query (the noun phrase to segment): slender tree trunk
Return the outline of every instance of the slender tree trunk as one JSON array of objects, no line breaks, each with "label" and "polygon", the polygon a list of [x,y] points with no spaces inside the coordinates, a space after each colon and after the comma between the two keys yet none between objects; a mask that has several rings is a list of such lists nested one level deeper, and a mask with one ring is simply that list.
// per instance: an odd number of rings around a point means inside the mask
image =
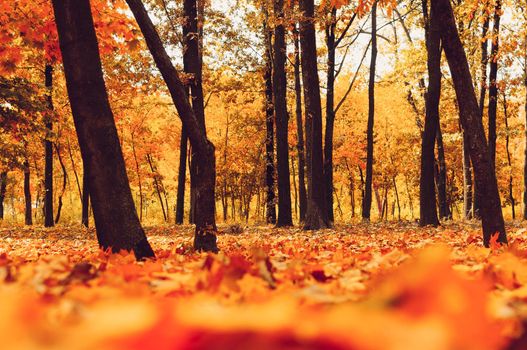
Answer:
[{"label": "slender tree trunk", "polygon": [[55,225],[59,222],[61,215],[63,204],[63,197],[65,193],[68,180],[68,177],[65,165],[61,156],[59,146],[55,145],[56,152],[58,160],[62,170],[63,176],[62,189],[59,195],[58,200],[58,204],[57,211],[55,219]]},{"label": "slender tree trunk", "polygon": [[291,193],[289,161],[288,130],[288,116],[286,94],[287,86],[285,66],[286,62],[286,49],[285,32],[284,13],[284,0],[274,0],[274,12],[277,23],[274,30],[273,69],[273,85],[274,107],[276,126],[277,166],[278,190],[278,212],[277,227],[292,226]]},{"label": "slender tree trunk", "polygon": [[157,169],[155,168],[153,162],[151,154],[147,154],[146,158],[153,176],[154,184],[156,191],[160,204],[162,211],[164,222],[167,222],[167,215],[163,201],[161,193],[162,192],[161,187],[159,180],[159,174],[157,173]]},{"label": "slender tree trunk", "polygon": [[272,33],[267,27],[268,14],[266,8],[264,7],[266,18],[264,22],[265,48],[265,69],[264,73],[265,87],[265,102],[266,124],[266,139],[265,143],[266,151],[266,222],[269,224],[276,224],[276,206],[275,183],[274,141],[274,115],[273,92],[273,69],[272,46]]},{"label": "slender tree trunk", "polygon": [[393,184],[396,200],[397,207],[398,211],[398,221],[401,221],[401,207],[400,203],[399,194],[397,186],[396,176],[394,176],[392,180],[393,180]]},{"label": "slender tree trunk", "polygon": [[[143,210],[144,204],[143,206],[144,199],[141,172],[135,145],[135,134],[133,131],[131,137],[131,142],[132,152],[134,160],[136,173],[138,179],[139,195],[139,218],[142,223],[143,217]],[[88,198],[87,200],[89,203],[89,199],[87,191],[85,191],[87,184],[86,178],[87,170],[84,166],[83,185],[83,191],[81,196],[83,204],[83,225],[84,223],[84,202],[85,198],[84,197]],[[87,227],[89,226],[85,225]]]},{"label": "slender tree trunk", "polygon": [[291,167],[293,183],[293,191],[295,214],[298,219],[298,189],[297,187],[296,176],[295,161],[294,156],[290,156],[291,162]]},{"label": "slender tree trunk", "polygon": [[300,41],[302,53],[301,57],[306,116],[306,122],[311,122],[310,135],[310,153],[307,159],[308,169],[308,197],[306,218],[305,222],[304,229],[309,230],[315,230],[330,227],[331,223],[327,216],[325,191],[324,186],[322,134],[322,114],[318,72],[317,63],[316,36],[314,20],[314,0],[300,0],[300,7],[303,17],[300,23]]},{"label": "slender tree trunk", "polygon": [[[81,221],[81,225],[87,228],[89,227],[89,205],[90,201],[89,188],[88,171],[87,167],[83,165],[83,176],[82,199],[82,206]],[[140,189],[141,203],[141,209],[142,207],[142,189]],[[142,213],[141,216],[142,218]]]},{"label": "slender tree trunk", "polygon": [[516,217],[515,206],[515,200],[513,190],[513,175],[512,162],[510,148],[510,131],[508,121],[508,111],[507,98],[505,93],[503,93],[503,98],[504,118],[506,130],[506,149],[507,159],[509,171],[509,182],[508,186],[509,192],[509,200],[511,205],[512,213],[512,217],[513,221]]},{"label": "slender tree trunk", "polygon": [[[195,177],[192,185],[196,192],[196,201],[194,210],[194,215],[196,227],[196,233],[194,243],[194,248],[199,251],[218,251],[216,242],[215,197],[216,163],[214,146],[207,138],[203,121],[195,113],[189,102],[185,88],[181,81],[141,0],[126,0],[145,38],[148,47],[160,72],[168,88],[184,127],[188,134],[193,153],[192,161]],[[201,67],[201,59],[198,63]],[[192,81],[196,82],[196,76]]]},{"label": "slender tree trunk", "polygon": [[24,188],[25,210],[25,225],[33,225],[32,214],[32,201],[31,197],[30,176],[30,169],[29,162],[26,155],[26,158],[23,165],[24,169]]},{"label": "slender tree trunk", "polygon": [[434,179],[434,170],[435,156],[434,154],[435,144],[439,122],[439,107],[441,92],[441,42],[437,15],[432,7],[429,16],[427,0],[423,0],[423,9],[425,20],[425,29],[427,53],[427,61],[429,81],[426,97],[426,114],[424,131],[422,137],[421,160],[420,187],[420,215],[419,226],[438,226],[439,222],[437,214],[435,186]]},{"label": "slender tree trunk", "polygon": [[67,88],[83,160],[90,169],[88,178],[98,239],[101,247],[116,252],[123,250],[133,250],[138,259],[154,257],[154,253],[139,222],[128,181],[125,164],[120,145],[113,115],[108,100],[101,64],[97,40],[89,0],[53,0],[53,5],[64,66]]},{"label": "slender tree trunk", "polygon": [[[495,168],[496,148],[496,138],[497,140],[496,127],[497,108],[498,100],[498,87],[497,83],[498,63],[499,42],[501,9],[501,0],[497,0],[496,3],[494,15],[493,34],[489,76],[490,82],[489,91],[488,124],[489,151],[493,167]],[[477,192],[475,196],[479,196]]]},{"label": "slender tree trunk", "polygon": [[375,0],[372,9],[371,18],[372,16],[371,55],[369,83],[369,107],[367,133],[367,149],[366,172],[366,186],[362,206],[362,214],[363,220],[370,221],[372,198],[372,190],[374,151],[374,127],[375,105],[375,77],[377,53],[377,1]]},{"label": "slender tree trunk", "polygon": [[465,219],[471,219],[473,212],[473,192],[472,169],[470,159],[470,153],[468,145],[468,141],[467,137],[463,131],[463,144],[462,148],[463,158],[463,178],[464,200],[463,211]]},{"label": "slender tree trunk", "polygon": [[327,83],[326,108],[325,140],[324,147],[324,181],[327,215],[329,222],[334,222],[333,199],[333,145],[334,123],[335,118],[334,103],[335,71],[336,40],[335,33],[337,18],[337,9],[333,6],[331,10],[330,21],[326,28],[326,41],[328,52]]},{"label": "slender tree trunk", "polygon": [[298,169],[299,185],[299,200],[300,222],[304,222],[307,209],[307,197],[305,181],[305,166],[304,133],[302,110],[302,97],[301,74],[300,45],[298,26],[296,23],[293,30],[294,44],[295,49],[294,54],[295,58],[294,65],[295,87],[296,116],[297,136]]},{"label": "slender tree trunk", "polygon": [[442,132],[438,117],[438,123],[436,139],[437,147],[438,171],[438,176],[437,187],[438,193],[439,213],[440,219],[447,220],[452,218],[452,214],[449,207],[447,192],[447,174],[446,163],[443,140]]},{"label": "slender tree trunk", "polygon": [[186,178],[186,167],[188,147],[188,137],[186,132],[183,127],[181,131],[180,144],[179,164],[178,173],[178,185],[177,189],[176,212],[176,219],[175,223],[178,225],[182,225],[184,221],[184,210]]},{"label": "slender tree trunk", "polygon": [[475,178],[481,198],[481,210],[484,244],[489,247],[491,236],[499,232],[498,242],[506,244],[507,240],[496,177],[485,136],[483,125],[480,117],[478,101],[475,94],[467,58],[456,27],[453,11],[449,0],[433,0],[432,5],[432,11],[438,14],[439,18],[441,38],[454,83],[459,107],[461,124],[467,137],[470,153],[470,157],[474,168]]},{"label": "slender tree trunk", "polygon": [[7,185],[7,171],[4,171],[0,173],[0,220],[4,220],[4,205],[6,193]]},{"label": "slender tree trunk", "polygon": [[52,135],[53,125],[52,119],[54,110],[52,93],[53,85],[53,66],[49,64],[46,64],[45,69],[45,84],[47,91],[48,115],[46,116],[45,125],[47,133],[46,138],[44,142],[45,146],[45,201],[44,205],[45,219],[45,227],[54,227],[54,220],[53,216],[54,212],[53,207],[53,143],[51,139]]}]

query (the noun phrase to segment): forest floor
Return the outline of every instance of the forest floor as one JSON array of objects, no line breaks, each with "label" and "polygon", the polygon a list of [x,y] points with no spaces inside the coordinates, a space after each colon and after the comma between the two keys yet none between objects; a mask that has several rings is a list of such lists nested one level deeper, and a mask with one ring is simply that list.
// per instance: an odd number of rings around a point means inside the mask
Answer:
[{"label": "forest floor", "polygon": [[305,232],[298,229],[223,226],[218,237],[221,252],[217,255],[192,253],[192,227],[157,227],[148,229],[147,233],[157,255],[158,260],[138,263],[128,254],[108,255],[98,250],[93,231],[77,227],[41,228],[1,228],[0,233],[0,338],[3,349],[389,349],[512,349],[527,349],[527,333],[522,329],[527,323],[527,234],[521,224],[510,224],[508,230],[511,243],[507,248],[494,243],[490,249],[483,248],[478,223],[452,223],[437,229],[421,229],[410,223],[342,226],[332,230]]}]

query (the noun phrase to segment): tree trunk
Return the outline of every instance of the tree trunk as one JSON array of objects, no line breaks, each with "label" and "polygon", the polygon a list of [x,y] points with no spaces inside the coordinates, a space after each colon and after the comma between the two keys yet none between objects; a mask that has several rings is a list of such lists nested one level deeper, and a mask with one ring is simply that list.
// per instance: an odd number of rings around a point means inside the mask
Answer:
[{"label": "tree trunk", "polygon": [[308,170],[308,197],[306,218],[305,222],[304,229],[309,230],[315,230],[330,227],[331,224],[327,216],[325,191],[324,186],[322,136],[322,114],[319,81],[317,63],[316,36],[314,20],[314,0],[300,0],[300,7],[303,17],[300,23],[300,41],[302,53],[301,57],[306,116],[306,122],[311,122],[310,135],[310,153],[307,159]]},{"label": "tree trunk", "polygon": [[372,190],[374,151],[374,127],[375,105],[375,77],[377,53],[377,37],[376,33],[377,27],[377,0],[373,3],[371,18],[372,16],[371,55],[369,83],[369,107],[367,133],[367,149],[366,172],[366,185],[362,206],[362,214],[363,220],[370,221],[372,198]]},{"label": "tree trunk", "polygon": [[[87,167],[83,165],[83,173],[82,202],[81,225],[87,228],[89,227],[89,204],[90,200],[88,175],[88,171]],[[142,191],[140,188],[140,193],[141,199],[142,197]],[[142,202],[140,206],[142,207]]]},{"label": "tree trunk", "polygon": [[474,168],[475,178],[481,198],[481,208],[484,243],[488,248],[492,235],[499,233],[498,241],[505,244],[507,240],[496,177],[485,136],[483,125],[479,113],[479,106],[477,101],[466,55],[459,37],[455,22],[453,11],[449,0],[433,0],[432,5],[432,11],[438,14],[439,18],[441,38],[454,83],[459,107],[461,124],[467,137],[471,160]]},{"label": "tree trunk", "polygon": [[188,100],[188,96],[182,83],[144,6],[141,0],[127,0],[137,22],[145,38],[148,47],[160,72],[168,88],[184,127],[188,134],[192,149],[194,153],[192,159],[195,177],[194,186],[196,193],[196,199],[194,213],[196,228],[196,233],[194,243],[194,248],[199,251],[218,251],[216,243],[215,200],[215,189],[216,169],[215,150],[214,146],[207,138],[204,126],[194,112]]},{"label": "tree trunk", "polygon": [[47,91],[47,95],[48,113],[45,119],[45,125],[47,133],[46,138],[44,142],[45,146],[45,201],[44,205],[45,221],[45,227],[54,227],[54,220],[53,216],[54,212],[53,207],[53,142],[51,141],[53,125],[52,121],[54,108],[53,103],[52,91],[53,87],[53,68],[50,64],[46,64],[45,69],[45,84]]},{"label": "tree trunk", "polygon": [[167,222],[167,215],[163,201],[162,194],[161,196],[162,189],[160,184],[159,175],[156,168],[153,163],[152,156],[149,154],[147,154],[146,158],[153,176],[154,184],[159,201],[161,207],[164,220],[164,222]]},{"label": "tree trunk", "polygon": [[432,7],[429,16],[427,0],[423,0],[423,9],[425,21],[425,28],[429,82],[426,97],[426,111],[424,131],[422,137],[421,160],[420,187],[420,215],[419,226],[438,226],[439,222],[437,214],[435,186],[434,180],[435,144],[439,122],[439,107],[441,92],[441,42],[437,15]]},{"label": "tree trunk", "polygon": [[128,181],[125,165],[112,112],[108,100],[101,64],[97,40],[89,0],[53,0],[53,5],[63,60],[67,88],[83,160],[90,169],[88,178],[98,240],[101,247],[116,252],[123,250],[134,251],[137,259],[154,257],[154,253],[139,222]]},{"label": "tree trunk", "polygon": [[438,123],[436,139],[437,147],[438,178],[437,183],[438,198],[439,208],[439,213],[440,219],[445,220],[452,219],[452,214],[449,207],[447,192],[447,173],[445,156],[443,140],[442,132],[438,117]]},{"label": "tree trunk", "polygon": [[305,166],[304,131],[302,113],[302,97],[301,74],[300,45],[298,26],[296,23],[293,30],[295,52],[294,53],[295,58],[294,65],[295,87],[296,117],[297,135],[298,170],[299,184],[299,200],[300,222],[304,222],[307,209],[307,197],[305,181]]},{"label": "tree trunk", "polygon": [[273,84],[274,106],[276,125],[277,167],[278,189],[278,212],[277,227],[292,226],[291,192],[289,163],[288,128],[288,116],[286,94],[287,85],[285,68],[286,60],[286,47],[285,34],[284,11],[284,0],[274,0],[274,12],[277,23],[274,30],[273,67]]},{"label": "tree trunk", "polygon": [[326,41],[328,52],[327,81],[326,110],[325,140],[324,145],[324,181],[327,215],[329,222],[334,222],[333,199],[333,140],[335,113],[334,108],[335,66],[336,44],[335,32],[337,17],[337,9],[333,6],[331,10],[330,21],[326,28]]},{"label": "tree trunk", "polygon": [[503,97],[504,118],[506,130],[506,149],[507,159],[509,171],[509,200],[511,205],[512,213],[512,217],[513,221],[516,217],[515,206],[515,200],[513,190],[513,175],[512,162],[510,148],[510,131],[508,121],[508,111],[507,98],[504,92]]},{"label": "tree trunk", "polygon": [[4,171],[0,173],[0,220],[4,220],[4,203],[6,194],[7,182],[7,171]]},{"label": "tree trunk", "polygon": [[24,170],[24,188],[25,210],[25,225],[33,225],[32,214],[32,201],[31,197],[30,176],[30,169],[29,162],[26,155],[26,159],[23,164]]},{"label": "tree trunk", "polygon": [[184,210],[186,178],[186,168],[188,145],[188,137],[186,132],[183,127],[181,131],[180,144],[179,164],[178,173],[178,185],[177,189],[176,212],[176,219],[175,223],[178,225],[182,225],[184,221]]},{"label": "tree trunk", "polygon": [[265,89],[265,102],[266,124],[266,139],[265,143],[266,151],[266,221],[269,224],[276,224],[276,206],[275,183],[274,141],[274,116],[273,93],[273,72],[272,49],[272,33],[267,27],[268,16],[267,11],[264,6],[266,18],[264,22],[265,48],[265,69],[264,73]]},{"label": "tree trunk", "polygon": [[464,202],[463,211],[465,219],[471,219],[473,214],[473,200],[475,204],[473,197],[474,191],[473,192],[472,170],[470,158],[470,154],[468,145],[468,141],[467,137],[463,131],[463,142],[462,146],[463,164],[463,176]]},{"label": "tree trunk", "polygon": [[[490,82],[489,91],[488,122],[489,153],[493,167],[495,167],[496,149],[496,138],[497,140],[496,127],[497,108],[498,100],[498,87],[497,83],[498,63],[499,42],[501,9],[501,0],[496,1],[494,16],[493,33],[489,78]],[[477,192],[475,196],[478,196]]]}]

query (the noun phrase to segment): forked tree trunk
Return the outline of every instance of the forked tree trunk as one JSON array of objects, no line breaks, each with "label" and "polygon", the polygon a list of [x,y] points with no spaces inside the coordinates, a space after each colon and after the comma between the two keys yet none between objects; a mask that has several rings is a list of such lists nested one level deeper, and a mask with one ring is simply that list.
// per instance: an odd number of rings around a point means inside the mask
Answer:
[{"label": "forked tree trunk", "polygon": [[426,111],[424,131],[422,135],[421,160],[420,185],[420,215],[419,226],[438,226],[439,222],[437,214],[434,170],[435,158],[435,144],[439,122],[439,105],[441,93],[441,43],[437,16],[434,12],[433,7],[428,16],[428,5],[426,0],[423,0],[423,12],[425,20],[425,30],[427,54],[427,61],[429,81],[426,97]]},{"label": "forked tree trunk", "polygon": [[284,0],[274,0],[274,14],[277,21],[274,32],[273,63],[273,96],[276,127],[277,166],[278,198],[278,211],[277,226],[280,227],[292,226],[291,190],[289,162],[288,127],[288,116],[286,94],[287,88],[286,73],[285,69],[286,59],[285,22],[284,21]]},{"label": "forked tree trunk", "polygon": [[178,173],[178,185],[177,189],[176,212],[176,218],[175,223],[178,225],[182,225],[184,221],[184,210],[186,179],[186,167],[188,147],[188,137],[186,132],[183,127],[181,131],[180,144],[179,164]]},{"label": "forked tree trunk", "polygon": [[478,101],[476,97],[468,63],[456,26],[453,11],[449,0],[433,0],[431,10],[439,16],[441,38],[454,83],[459,107],[461,124],[467,137],[471,160],[473,165],[475,178],[481,198],[481,210],[484,244],[489,247],[491,238],[494,234],[498,234],[498,241],[505,244],[507,240],[496,177],[491,157],[489,153],[482,122],[480,117]]},{"label": "forked tree trunk", "polygon": [[153,57],[157,67],[161,73],[171,95],[184,127],[188,134],[193,152],[192,160],[194,168],[195,179],[194,184],[196,198],[194,212],[196,231],[194,243],[194,248],[199,251],[218,251],[216,243],[215,198],[216,164],[214,145],[207,138],[204,127],[195,114],[188,100],[188,96],[176,70],[172,63],[154,26],[141,0],[126,0],[145,38],[148,47]]},{"label": "forked tree trunk", "polygon": [[317,63],[316,36],[314,20],[314,0],[300,0],[300,7],[303,17],[300,23],[300,41],[302,52],[302,70],[306,116],[306,122],[311,122],[310,135],[310,151],[307,160],[308,170],[308,197],[306,218],[305,222],[304,229],[313,230],[330,227],[331,224],[327,216],[326,203],[326,198],[324,192],[323,156],[322,139],[322,114],[318,72]]},{"label": "forked tree trunk", "polygon": [[362,204],[362,216],[363,220],[369,221],[371,215],[372,193],[374,150],[374,128],[375,106],[375,77],[377,53],[377,17],[377,0],[373,3],[371,18],[372,16],[371,55],[369,85],[369,106],[367,132],[367,149],[366,170],[365,193]]},{"label": "forked tree trunk", "polygon": [[54,227],[54,220],[53,216],[54,212],[53,207],[53,142],[51,141],[53,125],[52,121],[54,108],[53,103],[52,91],[53,87],[53,67],[46,63],[45,70],[45,84],[47,91],[47,95],[48,113],[45,120],[45,125],[47,134],[44,142],[45,146],[45,199],[44,203],[45,223],[44,221],[45,227]]},{"label": "forked tree trunk", "polygon": [[123,250],[134,251],[137,259],[154,257],[154,253],[148,242],[137,215],[131,192],[115,123],[108,99],[101,64],[98,46],[89,0],[53,0],[53,5],[62,55],[68,93],[80,146],[83,161],[89,168],[88,178],[98,240],[101,247],[116,252]]}]

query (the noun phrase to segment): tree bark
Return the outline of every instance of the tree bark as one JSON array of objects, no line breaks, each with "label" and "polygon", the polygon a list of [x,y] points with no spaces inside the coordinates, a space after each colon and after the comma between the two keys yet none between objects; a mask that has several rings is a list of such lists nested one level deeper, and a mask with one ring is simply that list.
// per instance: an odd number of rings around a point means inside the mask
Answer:
[{"label": "tree bark", "polygon": [[479,106],[476,97],[467,59],[456,26],[453,11],[449,0],[433,0],[432,5],[433,11],[438,14],[439,18],[441,38],[454,83],[459,107],[461,124],[467,137],[471,160],[474,168],[475,178],[481,198],[481,208],[484,244],[489,247],[491,237],[495,234],[499,234],[498,241],[505,244],[507,240],[496,177],[485,136],[483,125],[479,113]]},{"label": "tree bark", "polygon": [[428,16],[428,4],[426,0],[423,0],[423,11],[425,22],[425,30],[427,54],[427,61],[429,81],[426,96],[426,110],[424,130],[422,136],[420,175],[420,213],[419,226],[438,226],[439,222],[437,214],[434,168],[435,164],[435,144],[439,122],[439,107],[441,92],[441,41],[439,32],[437,15],[432,8]]},{"label": "tree bark", "polygon": [[511,205],[512,213],[512,219],[514,220],[516,217],[515,204],[515,200],[513,190],[513,175],[512,162],[510,148],[510,132],[508,120],[508,107],[506,94],[504,92],[503,96],[503,100],[504,118],[506,130],[506,146],[507,162],[509,170],[509,182],[508,186],[509,192],[509,200]]},{"label": "tree bark", "polygon": [[182,225],[184,221],[184,210],[186,179],[186,167],[188,147],[188,137],[186,132],[183,127],[181,131],[180,144],[179,164],[178,173],[178,185],[177,189],[176,212],[176,218],[175,223],[178,225]]},{"label": "tree bark", "polygon": [[54,227],[54,220],[53,216],[54,212],[53,207],[53,143],[51,139],[52,135],[53,123],[52,121],[54,108],[53,103],[52,88],[53,90],[53,66],[49,64],[46,64],[45,69],[45,86],[47,90],[47,95],[48,113],[45,119],[45,125],[47,133],[46,138],[44,142],[45,146],[45,200],[44,204],[45,222],[44,221],[45,227]]},{"label": "tree bark", "polygon": [[4,203],[6,194],[7,182],[7,171],[4,171],[0,173],[0,220],[4,220]]},{"label": "tree bark", "polygon": [[326,41],[328,52],[327,81],[326,110],[325,140],[324,145],[324,181],[327,215],[329,222],[334,222],[333,199],[333,141],[335,112],[334,108],[335,70],[336,40],[335,35],[337,16],[337,11],[336,7],[332,6],[330,14],[330,21],[326,28]]},{"label": "tree bark", "polygon": [[[86,166],[85,167],[83,161],[83,170],[82,201],[81,224],[81,225],[87,228],[89,227],[89,206],[90,200],[88,174],[88,170]],[[140,188],[140,195],[142,199],[142,191]],[[142,209],[142,203],[141,206]]]},{"label": "tree bark", "polygon": [[68,176],[67,174],[66,167],[61,156],[59,147],[55,144],[55,146],[57,157],[63,173],[62,189],[58,197],[58,201],[57,212],[54,221],[56,225],[59,222],[61,215],[63,204],[63,197],[65,193],[68,180]]},{"label": "tree bark", "polygon": [[62,55],[67,88],[83,160],[89,168],[88,179],[99,244],[104,249],[110,249],[115,252],[122,250],[133,250],[137,259],[154,257],[154,253],[148,242],[137,215],[131,192],[115,123],[109,103],[102,70],[97,40],[89,0],[53,0],[53,5]]},{"label": "tree bark", "polygon": [[302,97],[301,74],[300,45],[298,26],[296,23],[293,30],[294,44],[294,54],[295,58],[294,65],[295,87],[296,116],[297,136],[298,169],[299,184],[299,203],[300,221],[304,223],[307,209],[307,197],[305,179],[305,166],[304,131],[302,109]]},{"label": "tree bark", "polygon": [[300,41],[302,53],[301,57],[306,117],[306,122],[311,122],[310,135],[310,153],[307,159],[308,170],[308,184],[307,211],[304,229],[309,230],[314,230],[326,228],[332,226],[327,216],[325,191],[324,186],[322,136],[322,114],[319,81],[317,64],[316,35],[314,21],[314,0],[300,0],[300,7],[303,17],[300,23]]},{"label": "tree bark", "polygon": [[377,28],[377,0],[373,3],[371,18],[372,16],[371,55],[369,83],[369,108],[368,115],[367,138],[366,176],[365,193],[362,205],[362,216],[363,220],[369,221],[371,215],[372,193],[373,168],[374,154],[374,128],[375,106],[375,77],[377,53],[377,36],[376,32]]},{"label": "tree bark", "polygon": [[273,85],[274,107],[276,126],[277,169],[278,195],[278,210],[277,227],[283,227],[292,226],[291,189],[290,180],[288,134],[288,116],[286,94],[287,86],[285,66],[286,62],[286,50],[284,12],[284,0],[274,0],[274,13],[276,21],[274,32],[273,63]]},{"label": "tree bark", "polygon": [[30,176],[30,168],[28,159],[26,158],[23,165],[24,171],[24,189],[25,211],[25,225],[33,225],[32,214],[32,201],[31,197]]},{"label": "tree bark", "polygon": [[265,143],[266,151],[266,176],[265,180],[266,186],[266,222],[269,224],[276,224],[276,206],[275,183],[274,141],[274,115],[273,92],[273,69],[272,46],[272,33],[267,26],[268,15],[267,10],[264,5],[265,18],[264,25],[265,47],[265,68],[264,72],[265,90],[265,102],[266,124],[266,139]]},{"label": "tree bark", "polygon": [[[490,82],[489,91],[488,122],[489,153],[493,167],[495,168],[496,148],[496,141],[497,137],[496,130],[496,123],[498,99],[498,88],[497,83],[498,61],[500,26],[501,8],[501,0],[496,1],[494,16],[493,33],[489,78]],[[478,197],[478,193],[476,193],[476,197]]]},{"label": "tree bark", "polygon": [[126,0],[145,38],[147,45],[162,76],[168,88],[184,127],[188,134],[193,152],[193,160],[195,180],[193,185],[196,191],[196,199],[194,211],[196,230],[194,242],[194,248],[199,251],[218,251],[216,241],[215,200],[216,163],[214,146],[207,138],[204,126],[200,122],[189,102],[188,96],[176,70],[172,63],[152,22],[141,0]]},{"label": "tree bark", "polygon": [[449,207],[447,192],[447,172],[446,163],[443,140],[442,132],[440,123],[438,117],[438,123],[436,140],[437,146],[437,161],[438,171],[437,190],[438,194],[439,214],[440,219],[445,220],[452,219],[452,214]]}]

